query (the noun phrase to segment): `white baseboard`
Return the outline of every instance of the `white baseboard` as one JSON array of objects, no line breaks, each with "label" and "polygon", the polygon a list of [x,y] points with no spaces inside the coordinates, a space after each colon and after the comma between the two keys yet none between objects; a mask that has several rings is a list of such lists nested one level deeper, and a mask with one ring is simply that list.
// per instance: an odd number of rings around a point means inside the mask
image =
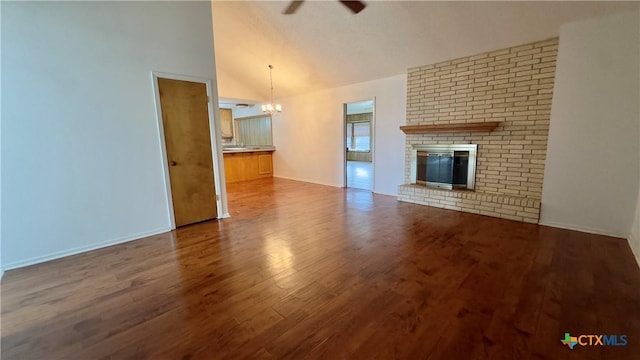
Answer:
[{"label": "white baseboard", "polygon": [[[281,175],[275,176],[273,177],[289,180],[297,181],[315,184],[334,187],[340,188],[344,188],[344,186],[340,185],[325,183],[298,178],[294,177],[280,176]],[[372,193],[397,197],[397,192],[395,193],[378,192],[374,190],[371,190]]]},{"label": "white baseboard", "polygon": [[565,229],[594,234],[626,239],[627,236],[616,233],[613,233],[605,230],[590,228],[579,226],[557,223],[551,222],[547,222],[539,221],[539,225]]},{"label": "white baseboard", "polygon": [[390,193],[382,192],[372,191],[377,194],[390,196],[398,198],[396,197],[398,196],[397,192],[395,193]]},{"label": "white baseboard", "polygon": [[297,181],[327,186],[336,187],[340,188],[344,186],[340,185],[325,183],[315,181],[293,177],[283,176],[277,175],[279,176],[274,175],[275,178],[279,178],[289,180]]},{"label": "white baseboard", "polygon": [[2,271],[15,269],[61,258],[98,249],[114,245],[136,240],[146,237],[155,235],[170,231],[170,228],[161,228],[152,231],[135,234],[102,242],[60,251],[45,255],[8,263],[3,265]]}]

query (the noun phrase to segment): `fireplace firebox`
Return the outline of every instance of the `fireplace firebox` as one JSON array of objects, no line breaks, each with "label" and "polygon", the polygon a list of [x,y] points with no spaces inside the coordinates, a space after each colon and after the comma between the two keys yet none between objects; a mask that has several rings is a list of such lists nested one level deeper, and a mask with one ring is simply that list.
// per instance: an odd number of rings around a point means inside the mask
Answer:
[{"label": "fireplace firebox", "polygon": [[475,173],[477,146],[476,144],[456,144],[452,145],[432,145],[414,146],[412,153],[412,183],[432,187],[452,190],[453,189],[464,189],[473,190],[475,181]]}]

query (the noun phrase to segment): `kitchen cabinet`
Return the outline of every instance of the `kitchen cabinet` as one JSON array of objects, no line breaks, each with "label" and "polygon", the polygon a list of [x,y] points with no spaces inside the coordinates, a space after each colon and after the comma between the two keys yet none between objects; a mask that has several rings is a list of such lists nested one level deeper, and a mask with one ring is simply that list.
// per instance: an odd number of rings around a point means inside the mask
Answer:
[{"label": "kitchen cabinet", "polygon": [[243,151],[239,152],[224,152],[224,163],[226,182],[228,183],[272,177],[273,175],[272,156],[272,152],[268,151],[260,151],[252,152]]},{"label": "kitchen cabinet", "polygon": [[262,154],[258,153],[257,155],[258,163],[258,174],[261,175],[272,175],[273,171],[272,164],[272,154],[270,153],[266,153]]},{"label": "kitchen cabinet", "polygon": [[227,109],[221,108],[220,111],[221,136],[221,137],[225,139],[230,139],[234,137],[233,130],[233,117],[231,109]]}]

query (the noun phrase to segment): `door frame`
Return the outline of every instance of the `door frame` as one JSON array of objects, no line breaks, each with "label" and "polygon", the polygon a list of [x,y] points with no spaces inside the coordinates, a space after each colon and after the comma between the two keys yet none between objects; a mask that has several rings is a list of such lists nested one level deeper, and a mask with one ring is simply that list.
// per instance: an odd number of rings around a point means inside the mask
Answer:
[{"label": "door frame", "polygon": [[170,181],[168,160],[164,130],[158,80],[160,78],[175,80],[192,82],[205,84],[208,101],[208,116],[210,133],[212,158],[213,162],[213,172],[216,196],[216,203],[218,218],[224,218],[229,217],[226,204],[226,187],[224,187],[224,179],[221,153],[218,148],[219,144],[217,135],[221,134],[221,130],[214,114],[219,113],[218,105],[215,100],[217,100],[217,94],[214,95],[212,83],[212,79],[200,77],[152,71],[151,73],[154,93],[154,97],[157,117],[157,126],[160,145],[163,174],[169,220],[171,230],[176,229],[174,208]]},{"label": "door frame", "polygon": [[369,101],[373,101],[370,137],[371,167],[372,165],[372,170],[371,189],[368,191],[374,192],[375,186],[375,134],[376,112],[376,105],[377,101],[375,96],[374,96],[360,100],[354,100],[343,103],[342,137],[342,153],[343,175],[343,188],[348,188],[347,167],[347,145],[346,141],[347,129],[347,105],[349,104]]}]

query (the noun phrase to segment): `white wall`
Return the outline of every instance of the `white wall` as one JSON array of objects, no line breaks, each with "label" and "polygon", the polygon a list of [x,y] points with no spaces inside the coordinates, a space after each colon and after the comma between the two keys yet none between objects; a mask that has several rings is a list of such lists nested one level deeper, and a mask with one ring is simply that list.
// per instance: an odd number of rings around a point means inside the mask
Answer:
[{"label": "white wall", "polygon": [[[216,68],[216,76],[219,84],[221,84],[219,94],[222,97],[229,99],[260,99],[264,98],[263,93],[259,91],[253,86],[247,86],[247,84],[239,81],[219,67]],[[215,20],[215,13],[214,16],[214,22]]]},{"label": "white wall", "polygon": [[209,2],[3,2],[2,7],[2,152],[2,262],[7,269],[169,230],[170,225],[163,176],[163,167],[152,83],[151,70],[215,79],[211,10]]},{"label": "white wall", "polygon": [[639,36],[638,11],[566,24],[560,28],[560,42],[550,126],[549,140],[544,178],[541,215],[541,224],[605,234],[627,238],[631,227],[638,194],[640,145],[638,137],[640,122],[639,98],[640,78],[638,65],[640,40]]},{"label": "white wall", "polygon": [[274,176],[340,187],[344,186],[344,120],[343,107],[345,103],[367,100],[375,98],[374,159],[374,193],[397,195],[397,186],[403,182],[404,164],[404,135],[398,127],[405,124],[406,100],[406,75],[396,76],[317,92],[279,100],[283,107],[283,112],[273,117],[273,134],[276,151],[274,155]]},{"label": "white wall", "polygon": [[[640,190],[639,188],[638,196],[638,200],[636,206],[636,211],[634,217],[634,221],[628,240],[636,258],[637,263],[640,265]],[[640,19],[640,6],[638,9],[638,16]],[[639,72],[640,70],[640,61],[638,64]],[[638,120],[640,121],[640,115]],[[639,134],[639,140],[640,138],[640,132]]]},{"label": "white wall", "polygon": [[[628,238],[629,243],[632,250],[635,256],[637,262],[640,266],[640,188],[639,188],[637,201],[633,224]],[[640,6],[638,9],[638,16],[640,19]],[[640,61],[637,65],[640,73]],[[638,134],[638,139],[640,139],[640,130]],[[640,122],[640,113],[637,120]]]},{"label": "white wall", "polygon": [[250,107],[242,108],[234,108],[232,111],[233,117],[234,119],[239,118],[260,115],[264,114],[263,113],[261,109],[261,104],[257,104],[255,105]]},{"label": "white wall", "polygon": [[[2,203],[2,165],[1,167],[2,159],[2,104],[2,71],[0,71],[0,204]],[[2,206],[0,205],[0,280],[1,280],[4,274],[4,269],[2,259]],[[1,35],[0,38],[0,69],[2,69],[2,58],[1,54],[2,44]],[[3,6],[0,3],[0,20],[2,17],[2,10]],[[1,20],[0,21],[0,28],[1,26]]]}]

